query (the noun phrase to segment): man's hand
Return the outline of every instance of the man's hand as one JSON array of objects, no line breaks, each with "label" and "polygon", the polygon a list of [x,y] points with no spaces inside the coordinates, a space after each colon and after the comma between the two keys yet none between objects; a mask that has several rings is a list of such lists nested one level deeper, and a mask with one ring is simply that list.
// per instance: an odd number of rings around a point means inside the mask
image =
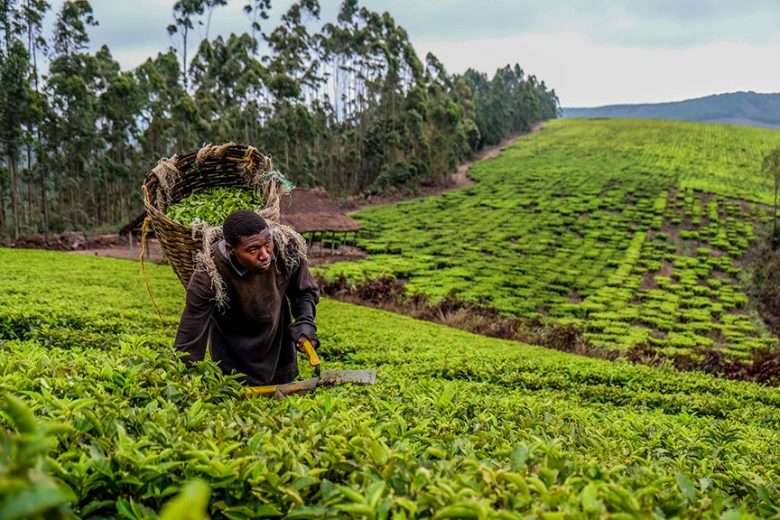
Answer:
[{"label": "man's hand", "polygon": [[319,340],[315,339],[310,339],[304,335],[301,335],[296,342],[296,346],[297,350],[301,352],[305,352],[304,347],[304,342],[308,340],[311,343],[315,350],[319,348]]}]

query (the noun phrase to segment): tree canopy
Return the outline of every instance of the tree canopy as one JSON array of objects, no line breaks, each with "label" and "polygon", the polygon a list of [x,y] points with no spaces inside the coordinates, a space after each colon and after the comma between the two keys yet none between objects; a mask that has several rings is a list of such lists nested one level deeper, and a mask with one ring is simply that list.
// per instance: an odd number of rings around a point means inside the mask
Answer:
[{"label": "tree canopy", "polygon": [[[41,20],[51,6],[46,0],[8,0],[0,3],[0,116],[2,120],[0,172],[0,241],[30,232],[113,229],[142,210],[139,187],[145,172],[162,157],[194,151],[205,143],[240,142],[256,146],[300,186],[321,186],[338,196],[380,192],[442,181],[470,154],[513,133],[528,130],[535,121],[556,117],[560,108],[554,91],[517,65],[501,68],[491,77],[475,70],[452,76],[432,53],[420,60],[406,32],[388,12],[378,13],[359,5],[357,0],[344,0],[334,21],[321,21],[319,0],[299,0],[291,5],[274,28],[267,23],[271,0],[246,0],[246,32],[210,38],[208,29],[213,14],[226,0],[183,0],[175,3],[167,29],[174,45],[130,71],[123,71],[107,47],[89,52],[89,27],[98,24],[88,0],[64,1],[49,39],[42,35]],[[194,26],[205,26],[205,38],[194,46]],[[49,58],[48,74],[42,78],[38,64],[43,55]]]}]

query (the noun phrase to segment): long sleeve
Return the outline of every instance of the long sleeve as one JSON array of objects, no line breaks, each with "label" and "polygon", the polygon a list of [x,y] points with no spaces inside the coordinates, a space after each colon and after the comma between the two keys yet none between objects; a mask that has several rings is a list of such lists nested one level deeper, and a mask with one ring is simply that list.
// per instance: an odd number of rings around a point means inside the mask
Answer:
[{"label": "long sleeve", "polygon": [[290,334],[294,342],[302,335],[317,343],[315,319],[316,313],[316,306],[319,301],[319,289],[308,269],[308,263],[304,260],[292,276],[287,289],[287,293],[294,322],[290,326]]},{"label": "long sleeve", "polygon": [[214,292],[208,275],[202,271],[196,271],[191,278],[186,293],[186,304],[180,320],[178,331],[175,340],[175,346],[179,351],[189,354],[184,359],[185,363],[190,364],[204,359],[209,337],[210,325],[214,307]]}]

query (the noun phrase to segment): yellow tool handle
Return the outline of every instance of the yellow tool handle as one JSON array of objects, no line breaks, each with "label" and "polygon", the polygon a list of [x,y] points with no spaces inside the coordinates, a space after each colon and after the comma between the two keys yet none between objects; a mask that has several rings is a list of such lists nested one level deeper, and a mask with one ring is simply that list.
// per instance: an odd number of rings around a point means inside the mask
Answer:
[{"label": "yellow tool handle", "polygon": [[308,355],[310,365],[315,368],[319,366],[321,362],[316,351],[311,343],[308,339],[304,339],[303,345],[304,351]]},{"label": "yellow tool handle", "polygon": [[320,380],[317,377],[286,384],[245,387],[244,392],[247,397],[260,396],[273,396],[282,397],[289,394],[313,390]]},{"label": "yellow tool handle", "polygon": [[279,385],[267,385],[263,386],[259,386],[247,387],[244,389],[245,395],[249,397],[254,396],[270,396],[275,394]]},{"label": "yellow tool handle", "polygon": [[289,394],[294,394],[300,392],[307,392],[317,386],[318,379],[305,379],[301,381],[295,381],[282,385],[249,386],[244,389],[244,394],[248,397],[252,397],[260,395],[270,396],[277,395],[277,391],[283,396]]}]

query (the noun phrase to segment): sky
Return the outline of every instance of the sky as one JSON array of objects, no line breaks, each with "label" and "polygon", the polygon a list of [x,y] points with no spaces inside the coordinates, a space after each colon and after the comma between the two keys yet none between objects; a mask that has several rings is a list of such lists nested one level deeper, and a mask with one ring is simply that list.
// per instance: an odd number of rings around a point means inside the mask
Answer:
[{"label": "sky", "polygon": [[[665,102],[735,91],[780,92],[780,2],[773,0],[360,0],[360,4],[378,12],[389,11],[399,25],[406,29],[420,58],[432,51],[451,73],[473,68],[490,74],[503,65],[516,63],[555,90],[563,107],[589,107],[611,104]],[[123,68],[129,69],[175,44],[165,29],[172,21],[173,0],[91,0],[98,26],[90,29],[93,50],[106,43]],[[249,20],[241,9],[249,0],[229,0],[228,5],[215,10],[208,37],[249,31]],[[335,21],[339,0],[320,0],[323,21]],[[272,14],[263,29],[269,29],[291,2],[287,0],[272,0]],[[54,12],[64,0],[52,0]],[[202,38],[206,28],[198,28]],[[54,23],[51,15],[47,25]]]}]

